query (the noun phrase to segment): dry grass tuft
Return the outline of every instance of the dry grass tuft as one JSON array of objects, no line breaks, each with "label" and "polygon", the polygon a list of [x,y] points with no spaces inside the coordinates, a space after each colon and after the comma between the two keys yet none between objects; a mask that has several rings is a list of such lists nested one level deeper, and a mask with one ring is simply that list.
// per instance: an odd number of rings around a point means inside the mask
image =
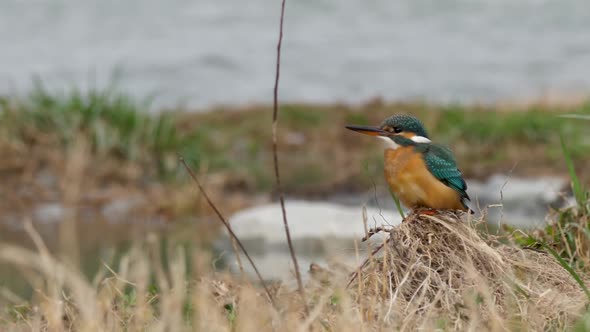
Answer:
[{"label": "dry grass tuft", "polygon": [[405,329],[429,327],[433,328],[444,322],[444,326],[462,329],[475,327],[496,330],[519,328],[541,330],[551,328],[565,328],[582,315],[586,300],[584,293],[569,274],[549,254],[504,245],[488,235],[483,239],[470,222],[450,212],[446,212],[435,216],[412,214],[401,225],[390,230],[388,244],[380,257],[374,259],[370,267],[363,271],[353,287],[357,289],[356,299],[364,309],[366,315],[377,315],[386,322]]}]

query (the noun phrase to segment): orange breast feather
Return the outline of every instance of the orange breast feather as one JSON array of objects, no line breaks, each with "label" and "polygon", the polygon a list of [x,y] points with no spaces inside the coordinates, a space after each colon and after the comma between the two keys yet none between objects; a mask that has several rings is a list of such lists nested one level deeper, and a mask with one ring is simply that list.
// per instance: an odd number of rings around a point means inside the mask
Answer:
[{"label": "orange breast feather", "polygon": [[444,184],[431,174],[426,165],[420,153],[415,152],[413,147],[400,147],[397,149],[385,149],[385,165],[384,165],[385,177],[391,189],[405,206],[409,208],[424,207],[438,209],[450,209],[465,210],[461,202],[459,193]]}]

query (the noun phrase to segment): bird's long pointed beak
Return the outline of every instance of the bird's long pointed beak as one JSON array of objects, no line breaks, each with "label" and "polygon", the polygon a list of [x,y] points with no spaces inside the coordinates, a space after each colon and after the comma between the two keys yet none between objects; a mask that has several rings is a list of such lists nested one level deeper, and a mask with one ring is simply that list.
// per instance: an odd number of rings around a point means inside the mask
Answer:
[{"label": "bird's long pointed beak", "polygon": [[367,126],[348,125],[346,128],[353,131],[372,136],[386,136],[390,133],[377,127]]}]

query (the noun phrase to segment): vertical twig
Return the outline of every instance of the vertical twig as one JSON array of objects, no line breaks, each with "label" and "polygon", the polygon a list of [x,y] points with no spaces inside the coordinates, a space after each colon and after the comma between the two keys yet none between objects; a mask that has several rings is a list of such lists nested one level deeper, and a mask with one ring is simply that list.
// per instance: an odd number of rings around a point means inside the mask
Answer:
[{"label": "vertical twig", "polygon": [[504,216],[504,207],[503,203],[504,201],[503,192],[511,177],[513,172],[515,169],[518,163],[518,161],[516,161],[513,166],[509,171],[505,181],[502,185],[500,189],[500,216],[498,226],[499,226],[497,232],[499,231],[502,225],[502,221]]},{"label": "vertical twig", "polygon": [[240,248],[248,260],[255,272],[271,303],[275,309],[278,308],[264,280],[257,267],[242,243],[234,232],[230,225],[223,216],[216,206],[211,200],[205,191],[200,182],[192,170],[188,165],[185,160],[181,155],[179,159],[191,177],[197,185],[198,188],[209,205],[214,211],[220,220],[227,230],[231,237]]},{"label": "vertical twig", "polygon": [[281,10],[279,26],[279,33],[277,45],[276,68],[274,85],[273,104],[273,111],[272,134],[274,167],[276,182],[276,186],[279,197],[282,213],[284,227],[289,248],[295,271],[299,292],[305,304],[307,303],[302,281],[298,262],[294,251],[287,219],[283,191],[282,193],[278,162],[277,143],[277,129],[278,107],[278,89],[280,73],[281,45],[282,46],[285,5],[286,0],[281,0]]},{"label": "vertical twig", "polygon": [[244,278],[245,274],[242,261],[238,250],[237,244],[234,238],[232,236],[231,241],[231,243],[233,251],[235,252],[238,265],[240,272],[241,277]]}]

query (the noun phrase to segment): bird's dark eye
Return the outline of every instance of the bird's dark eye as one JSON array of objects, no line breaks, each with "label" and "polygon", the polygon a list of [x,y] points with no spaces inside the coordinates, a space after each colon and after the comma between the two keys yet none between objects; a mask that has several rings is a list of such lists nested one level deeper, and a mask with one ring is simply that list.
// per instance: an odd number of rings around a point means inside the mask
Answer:
[{"label": "bird's dark eye", "polygon": [[393,132],[396,133],[401,133],[402,131],[403,130],[399,127],[393,127]]}]

